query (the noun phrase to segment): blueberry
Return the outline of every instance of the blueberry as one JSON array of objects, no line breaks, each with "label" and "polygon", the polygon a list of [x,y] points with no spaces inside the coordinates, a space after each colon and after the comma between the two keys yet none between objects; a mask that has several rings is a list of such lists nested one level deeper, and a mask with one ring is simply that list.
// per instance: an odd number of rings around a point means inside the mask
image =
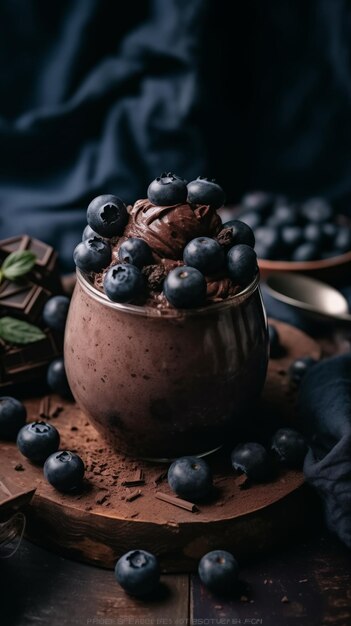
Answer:
[{"label": "blueberry", "polygon": [[281,247],[281,239],[279,229],[274,228],[269,226],[259,226],[255,231],[255,236],[256,242],[255,247],[256,253],[258,258],[267,259],[272,259],[276,258],[279,254]]},{"label": "blueberry", "polygon": [[214,179],[210,180],[207,178],[199,176],[196,180],[190,182],[187,186],[187,199],[190,204],[198,204],[209,205],[214,209],[219,209],[225,202],[225,195],[221,187],[216,183]]},{"label": "blueberry", "polygon": [[146,242],[142,239],[138,238],[129,238],[124,241],[121,245],[119,249],[118,254],[119,260],[123,263],[129,263],[141,269],[145,266],[152,263],[152,252],[150,248]]},{"label": "blueberry", "polygon": [[334,245],[333,247],[337,250],[339,254],[341,253],[345,253],[351,250],[351,230],[345,226],[339,227],[339,228],[334,240]]},{"label": "blueberry", "polygon": [[244,195],[241,201],[241,206],[248,210],[252,210],[261,212],[262,214],[266,214],[271,211],[275,201],[275,197],[273,194],[261,191],[255,191]]},{"label": "blueberry", "polygon": [[115,302],[124,303],[130,302],[144,295],[146,286],[145,279],[142,273],[135,265],[127,264],[117,264],[112,266],[111,266],[105,275],[103,284],[104,290],[109,299]]},{"label": "blueberry", "polygon": [[191,501],[198,501],[208,496],[212,489],[212,473],[206,461],[200,458],[186,456],[175,460],[168,469],[168,483],[171,488],[178,496]]},{"label": "blueberry", "polygon": [[277,455],[280,461],[289,467],[294,468],[301,468],[308,449],[306,442],[303,436],[292,428],[280,428],[275,434],[272,440],[272,449]]},{"label": "blueberry", "polygon": [[214,273],[223,266],[225,257],[224,251],[217,241],[208,237],[199,237],[190,241],[185,247],[183,255],[184,264],[196,268],[207,275]]},{"label": "blueberry", "polygon": [[22,454],[33,462],[42,463],[52,454],[58,450],[60,441],[60,437],[56,428],[50,424],[42,421],[38,421],[25,425],[19,432],[17,438],[17,446]]},{"label": "blueberry", "polygon": [[317,246],[320,250],[327,240],[327,235],[326,237],[325,231],[322,224],[315,223],[311,223],[306,225],[303,231],[303,235],[306,242],[310,242]]},{"label": "blueberry", "polygon": [[71,393],[66,374],[65,370],[64,361],[62,358],[58,358],[53,361],[50,364],[47,371],[47,382],[50,388],[56,393],[64,397],[71,398]]},{"label": "blueberry", "polygon": [[68,297],[60,295],[52,297],[48,300],[44,306],[43,313],[43,319],[45,323],[48,327],[52,329],[60,332],[64,332],[70,301]]},{"label": "blueberry", "polygon": [[245,244],[240,244],[232,247],[227,254],[227,262],[228,272],[232,281],[237,285],[245,287],[252,282],[257,272],[257,257],[255,251],[249,246]]},{"label": "blueberry", "polygon": [[333,216],[333,209],[325,199],[321,198],[311,198],[311,199],[303,203],[300,208],[300,212],[304,219],[309,222],[320,223],[326,222],[331,220]]},{"label": "blueberry", "polygon": [[117,581],[126,592],[132,595],[139,596],[146,596],[153,592],[159,585],[160,570],[157,558],[152,554],[144,550],[132,550],[120,557],[115,566],[115,576]]},{"label": "blueberry", "polygon": [[262,217],[258,211],[244,211],[239,215],[240,221],[241,221],[248,225],[251,229],[255,229],[262,224]]},{"label": "blueberry", "polygon": [[58,490],[64,492],[72,491],[80,486],[83,480],[85,468],[82,459],[75,453],[68,451],[59,451],[50,455],[46,460],[44,464],[44,476],[53,487]]},{"label": "blueberry", "polygon": [[99,234],[95,231],[88,225],[84,228],[82,235],[82,241],[95,237],[99,237]]},{"label": "blueberry", "polygon": [[266,222],[266,224],[274,227],[290,225],[296,225],[298,217],[295,207],[287,204],[281,204],[276,207],[271,215]]},{"label": "blueberry", "polygon": [[303,231],[301,227],[292,225],[289,225],[282,227],[280,233],[282,242],[286,248],[291,249],[295,248],[302,243],[303,237]]},{"label": "blueberry", "polygon": [[329,242],[332,242],[336,236],[338,232],[338,227],[337,225],[333,223],[328,222],[326,223],[321,224],[321,227],[325,240]]},{"label": "blueberry", "polygon": [[161,176],[152,181],[148,188],[147,195],[150,202],[157,206],[165,206],[185,203],[187,198],[187,184],[185,180],[169,172],[170,173],[162,173]]},{"label": "blueberry", "polygon": [[307,372],[312,366],[316,364],[316,360],[313,358],[308,356],[306,357],[302,357],[295,360],[290,366],[288,370],[288,374],[291,381],[298,385],[300,384],[303,378]]},{"label": "blueberry", "polygon": [[26,410],[23,404],[13,397],[4,396],[0,398],[0,439],[14,440],[26,421]]},{"label": "blueberry", "polygon": [[254,234],[252,230],[245,221],[237,220],[232,220],[227,222],[223,226],[223,228],[231,228],[233,245],[245,244],[254,248],[255,244],[255,238]]},{"label": "blueberry", "polygon": [[121,199],[113,195],[101,195],[93,199],[89,205],[87,211],[87,221],[89,226],[102,237],[110,238],[116,236],[122,235],[123,232],[128,220],[128,213],[125,205]]},{"label": "blueberry", "polygon": [[223,550],[213,550],[202,557],[199,563],[198,572],[201,582],[211,591],[218,594],[227,595],[234,591],[238,581],[239,568],[238,563],[234,557],[230,552]]},{"label": "blueberry", "polygon": [[110,244],[99,237],[94,237],[79,243],[76,247],[73,254],[74,261],[77,267],[83,271],[93,271],[98,272],[108,266],[111,261],[111,248]]},{"label": "blueberry", "polygon": [[247,478],[255,482],[265,482],[272,477],[272,462],[266,450],[261,444],[252,442],[237,445],[232,452],[231,457],[232,465],[234,470],[245,474]]},{"label": "blueberry", "polygon": [[174,307],[181,308],[191,308],[200,306],[204,304],[206,299],[207,287],[205,278],[201,272],[194,267],[186,266],[180,266],[170,271],[165,280],[163,286],[164,293],[167,299]]},{"label": "blueberry", "polygon": [[274,326],[270,324],[268,326],[269,337],[270,349],[270,357],[273,358],[278,358],[281,354],[281,347],[279,334],[275,326]]},{"label": "blueberry", "polygon": [[320,257],[318,245],[310,242],[306,242],[298,246],[293,252],[290,259],[294,262],[306,262],[316,260]]}]

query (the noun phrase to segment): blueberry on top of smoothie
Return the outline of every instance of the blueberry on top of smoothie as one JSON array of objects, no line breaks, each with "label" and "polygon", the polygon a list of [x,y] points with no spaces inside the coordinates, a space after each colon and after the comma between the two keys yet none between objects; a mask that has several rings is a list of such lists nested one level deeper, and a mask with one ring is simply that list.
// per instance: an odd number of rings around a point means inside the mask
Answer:
[{"label": "blueberry on top of smoothie", "polygon": [[187,192],[186,181],[171,172],[163,173],[148,185],[147,197],[151,203],[157,206],[164,206],[180,204],[186,202],[187,196]]},{"label": "blueberry on top of smoothie", "polygon": [[130,237],[123,242],[120,247],[118,254],[119,258],[122,263],[129,263],[134,265],[140,269],[142,269],[144,266],[152,263],[152,252],[150,248],[146,242],[142,239],[134,237]]},{"label": "blueberry on top of smoothie", "polygon": [[128,220],[128,215],[126,207],[122,200],[116,196],[109,194],[98,196],[91,201],[87,210],[87,221],[89,226],[102,237],[110,238],[114,236],[121,235]]},{"label": "blueberry on top of smoothie", "polygon": [[221,187],[216,182],[214,179],[211,180],[205,177],[200,176],[195,180],[190,182],[187,187],[187,201],[191,204],[198,204],[209,205],[214,209],[219,209],[225,203],[225,195]]},{"label": "blueberry on top of smoothie", "polygon": [[112,301],[122,303],[131,302],[142,296],[145,291],[145,279],[139,268],[134,265],[127,263],[113,265],[109,268],[104,277],[103,287],[106,294]]},{"label": "blueberry on top of smoothie", "polygon": [[206,275],[214,273],[220,269],[223,266],[225,257],[224,252],[222,248],[217,241],[209,237],[199,237],[190,241],[184,248],[183,258],[185,265],[197,268]]},{"label": "blueberry on top of smoothie", "polygon": [[200,306],[205,303],[207,290],[205,277],[198,269],[188,266],[180,266],[170,271],[165,280],[163,286],[164,293],[167,299],[174,307],[181,308],[191,308]]},{"label": "blueberry on top of smoothie", "polygon": [[83,271],[90,272],[98,272],[105,268],[111,262],[111,245],[100,237],[93,237],[81,242],[76,246],[73,255],[74,261],[77,267]]}]

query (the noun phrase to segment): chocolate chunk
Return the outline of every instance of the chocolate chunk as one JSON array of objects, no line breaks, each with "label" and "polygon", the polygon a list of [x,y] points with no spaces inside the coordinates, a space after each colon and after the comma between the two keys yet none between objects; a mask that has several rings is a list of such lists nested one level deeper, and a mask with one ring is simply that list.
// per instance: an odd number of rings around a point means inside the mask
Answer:
[{"label": "chocolate chunk", "polygon": [[142,271],[147,280],[150,291],[162,291],[163,283],[167,275],[167,271],[163,265],[159,265],[149,265],[144,267]]},{"label": "chocolate chunk", "polygon": [[233,238],[232,229],[228,227],[229,228],[223,228],[215,238],[220,245],[225,248],[232,246],[234,242]]}]

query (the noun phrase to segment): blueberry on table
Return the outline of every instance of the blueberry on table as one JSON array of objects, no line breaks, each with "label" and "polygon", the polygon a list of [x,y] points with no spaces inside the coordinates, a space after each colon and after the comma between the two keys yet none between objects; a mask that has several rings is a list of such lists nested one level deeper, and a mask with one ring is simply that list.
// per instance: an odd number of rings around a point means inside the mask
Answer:
[{"label": "blueberry on table", "polygon": [[26,421],[26,410],[23,404],[13,397],[4,396],[0,398],[0,439],[13,440],[15,439],[19,431],[24,425]]},{"label": "blueberry on table", "polygon": [[50,388],[56,393],[64,397],[69,398],[71,397],[71,392],[67,378],[63,358],[59,357],[50,363],[47,372],[47,382]]},{"label": "blueberry on table", "polygon": [[119,249],[118,254],[119,260],[123,263],[129,263],[141,269],[145,266],[152,263],[152,252],[150,248],[146,242],[142,239],[138,238],[127,238],[121,245]]},{"label": "blueberry on table", "polygon": [[300,208],[300,213],[307,222],[321,223],[329,221],[333,218],[333,210],[329,203],[323,198],[311,198],[311,199],[303,203]]},{"label": "blueberry on table", "polygon": [[115,302],[122,303],[126,303],[134,301],[144,295],[146,286],[145,279],[140,270],[135,265],[127,264],[118,264],[111,266],[104,276],[103,288],[109,299]]},{"label": "blueberry on table", "polygon": [[123,232],[128,220],[128,213],[125,205],[121,199],[116,196],[107,194],[105,195],[98,196],[92,200],[87,209],[87,221],[89,226],[102,237],[110,238],[116,236],[122,235]]},{"label": "blueberry on table", "polygon": [[279,334],[275,326],[269,324],[268,327],[269,338],[270,352],[270,357],[273,358],[278,358],[281,354],[281,347]]},{"label": "blueberry on table", "polygon": [[167,477],[169,486],[180,497],[190,501],[198,501],[209,495],[212,489],[212,474],[210,468],[205,460],[197,457],[186,456],[175,460],[169,468]]},{"label": "blueberry on table", "polygon": [[165,280],[163,286],[164,293],[168,301],[176,308],[191,308],[200,306],[204,304],[206,299],[207,287],[205,278],[199,270],[193,267],[187,266],[180,266],[170,271]]},{"label": "blueberry on table", "polygon": [[185,203],[187,198],[187,182],[183,179],[170,172],[168,173],[163,173],[153,181],[150,184],[147,191],[148,200],[153,204],[157,206],[169,206]]},{"label": "blueberry on table", "polygon": [[82,235],[82,241],[95,237],[99,237],[99,234],[95,231],[88,225],[84,228]]},{"label": "blueberry on table", "polygon": [[273,466],[270,458],[265,448],[261,444],[253,442],[246,443],[237,445],[231,454],[231,460],[233,469],[245,474],[247,478],[254,482],[265,482],[271,478],[273,473]]},{"label": "blueberry on table", "polygon": [[308,447],[304,438],[300,433],[293,429],[286,427],[278,430],[273,437],[271,447],[278,457],[280,461],[289,467],[294,468],[301,468],[308,449]]},{"label": "blueberry on table", "polygon": [[216,210],[225,204],[225,196],[224,192],[214,179],[211,180],[205,177],[200,176],[195,180],[190,182],[187,186],[187,201],[191,204],[198,204],[209,205]]},{"label": "blueberry on table", "polygon": [[237,561],[230,552],[223,550],[214,550],[204,555],[201,559],[198,566],[198,574],[203,585],[213,592],[222,595],[226,595],[230,594],[234,591],[238,581],[239,566]]},{"label": "blueberry on table", "polygon": [[318,246],[314,243],[310,242],[306,242],[299,245],[293,252],[290,259],[294,262],[306,262],[316,260],[320,257],[320,250]]},{"label": "blueberry on table", "polygon": [[227,264],[228,272],[233,283],[245,287],[249,285],[253,280],[257,272],[257,257],[255,252],[252,247],[245,244],[240,244],[232,247],[227,254]]},{"label": "blueberry on table", "polygon": [[206,275],[212,274],[219,270],[223,266],[225,258],[225,252],[216,240],[208,237],[199,237],[192,240],[184,247],[183,258],[185,265],[197,268],[199,270]]},{"label": "blueberry on table", "polygon": [[245,244],[254,248],[255,244],[255,237],[253,232],[249,225],[244,220],[231,220],[223,224],[223,228],[231,228],[232,236],[232,245]]},{"label": "blueberry on table", "polygon": [[59,451],[52,454],[47,458],[44,464],[44,475],[48,482],[58,491],[67,492],[74,490],[80,487],[83,479],[85,470],[83,461],[78,454],[66,450],[64,451]]},{"label": "blueberry on table", "polygon": [[32,461],[38,463],[44,463],[49,456],[58,450],[60,441],[60,437],[56,428],[50,424],[42,421],[37,421],[26,425],[19,431],[17,438],[17,447],[23,455]]},{"label": "blueberry on table", "polygon": [[65,327],[70,301],[67,296],[59,295],[58,296],[54,296],[48,300],[44,306],[43,311],[43,320],[46,325],[53,330],[61,332],[65,331]]},{"label": "blueberry on table", "polygon": [[122,588],[129,594],[141,597],[149,595],[158,587],[160,578],[160,570],[157,558],[152,554],[144,550],[132,550],[120,557],[115,566],[115,578]]},{"label": "blueberry on table", "polygon": [[99,237],[92,237],[78,244],[75,249],[73,254],[73,258],[76,266],[83,271],[91,272],[92,271],[98,272],[108,266],[111,261],[111,256],[112,256],[110,244],[106,241]]},{"label": "blueberry on table", "polygon": [[288,370],[288,374],[291,381],[297,385],[299,385],[304,377],[308,370],[316,364],[316,360],[312,357],[306,356],[307,357],[302,357],[295,360],[290,366]]}]

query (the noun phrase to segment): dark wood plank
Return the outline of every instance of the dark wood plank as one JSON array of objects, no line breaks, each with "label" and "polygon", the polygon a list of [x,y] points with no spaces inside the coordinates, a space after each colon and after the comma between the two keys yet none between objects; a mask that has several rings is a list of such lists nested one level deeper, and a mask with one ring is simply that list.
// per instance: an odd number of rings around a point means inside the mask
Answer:
[{"label": "dark wood plank", "polygon": [[235,623],[252,623],[267,626],[320,626],[329,624],[333,626],[351,626],[351,553],[335,539],[328,536],[305,544],[301,544],[246,565],[241,569],[241,583],[236,597],[230,600],[217,597],[204,589],[197,576],[192,576],[190,619],[197,620],[204,618],[215,619],[227,618],[239,620]]},{"label": "dark wood plank", "polygon": [[116,620],[125,619],[125,623],[139,623],[142,618],[145,624],[174,624],[176,619],[185,625],[188,617],[189,599],[189,575],[170,575],[162,577],[162,582],[159,592],[147,602],[133,598],[124,593],[114,578],[113,572],[81,564],[65,559],[24,541],[13,558],[0,560],[1,626],[28,626],[32,624],[42,624],[46,626],[72,626],[98,623],[115,624],[124,623]]}]

